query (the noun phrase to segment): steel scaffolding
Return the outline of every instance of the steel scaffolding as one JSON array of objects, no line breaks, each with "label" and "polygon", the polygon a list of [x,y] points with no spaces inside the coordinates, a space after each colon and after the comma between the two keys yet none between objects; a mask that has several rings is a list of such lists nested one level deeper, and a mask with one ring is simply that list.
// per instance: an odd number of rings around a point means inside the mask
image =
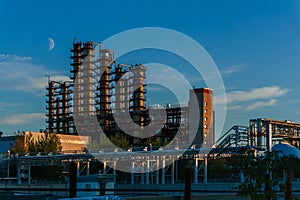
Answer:
[{"label": "steel scaffolding", "polygon": [[[87,42],[74,42],[71,50],[71,81],[65,82],[57,82],[49,80],[47,91],[47,131],[68,134],[84,134],[92,136],[92,139],[99,140],[98,135],[100,127],[108,137],[125,137],[130,143],[128,147],[140,147],[151,146],[155,143],[158,147],[169,143],[178,134],[189,137],[189,123],[194,117],[189,115],[194,109],[192,108],[194,104],[187,106],[168,106],[155,109],[151,108],[147,104],[147,94],[146,72],[147,68],[141,64],[130,65],[124,64],[117,64],[114,60],[114,54],[112,50],[104,49],[102,45],[94,42],[89,41]],[[197,97],[189,102],[199,101],[199,108],[201,112],[208,111],[203,114],[206,118],[201,119],[203,124],[193,127],[197,130],[197,134],[205,134],[211,123],[212,119],[212,91],[206,88],[204,89],[193,89]],[[150,124],[161,124],[160,130],[152,130],[144,128]],[[137,134],[134,136],[126,134],[126,130],[121,129],[125,126]],[[199,136],[197,140],[197,147],[200,146],[204,136]],[[164,111],[166,114],[166,119],[160,119]],[[152,111],[156,113],[156,116],[149,116]],[[209,105],[204,109],[204,103]],[[118,121],[114,118],[118,115]],[[76,129],[74,125],[75,119],[76,121]],[[150,131],[156,134],[149,134]],[[74,117],[78,117],[77,121]]]},{"label": "steel scaffolding", "polygon": [[46,129],[48,132],[55,133],[70,133],[74,132],[74,127],[73,120],[71,114],[72,114],[71,103],[72,99],[71,96],[71,92],[72,82],[68,81],[62,82],[58,82],[49,80],[48,84],[47,89],[48,92],[46,94],[47,98],[46,102],[47,104],[46,109],[47,111],[46,116],[48,117],[47,122],[48,125]]}]

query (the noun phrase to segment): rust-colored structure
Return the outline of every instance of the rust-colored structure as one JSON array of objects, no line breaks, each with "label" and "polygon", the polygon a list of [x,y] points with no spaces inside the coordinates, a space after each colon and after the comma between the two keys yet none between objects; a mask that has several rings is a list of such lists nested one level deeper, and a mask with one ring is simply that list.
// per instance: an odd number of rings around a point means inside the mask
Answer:
[{"label": "rust-colored structure", "polygon": [[[141,64],[130,65],[122,64],[117,64],[114,60],[114,56],[113,51],[103,48],[101,44],[88,41],[89,42],[74,42],[71,51],[71,81],[63,82],[57,82],[49,80],[47,90],[47,131],[62,134],[86,134],[96,139],[100,127],[108,137],[112,136],[117,137],[126,137],[130,142],[130,146],[142,146],[152,144],[164,145],[170,142],[176,134],[180,134],[184,136],[189,136],[190,123],[193,119],[194,111],[199,109],[200,117],[200,127],[195,127],[197,136],[193,143],[199,146],[208,139],[206,135],[213,135],[213,109],[212,90],[205,88],[192,90],[195,94],[196,98],[190,97],[190,101],[189,105],[184,107],[167,105],[163,108],[157,108],[155,113],[166,112],[166,118],[161,129],[157,134],[149,138],[144,137],[150,129],[144,129],[148,124],[160,123],[158,118],[152,117],[150,120],[149,111],[149,105],[146,105],[147,100],[146,91],[146,67]],[[125,126],[138,133],[140,137],[136,137],[126,134],[126,131],[121,129]],[[76,120],[76,126],[74,126],[74,116],[80,118]],[[211,136],[210,140],[214,141],[214,136]],[[118,121],[114,120],[118,115]],[[132,122],[138,126],[132,126]],[[198,109],[193,109],[195,105]]]},{"label": "rust-colored structure", "polygon": [[[211,89],[207,88],[198,88],[196,89],[190,90],[189,114],[190,130],[195,131],[197,133],[193,143],[199,148],[203,145],[202,147],[206,147],[209,148],[215,142],[214,133],[214,122],[213,99],[213,92]],[[199,117],[199,122],[194,120],[197,117]]]}]

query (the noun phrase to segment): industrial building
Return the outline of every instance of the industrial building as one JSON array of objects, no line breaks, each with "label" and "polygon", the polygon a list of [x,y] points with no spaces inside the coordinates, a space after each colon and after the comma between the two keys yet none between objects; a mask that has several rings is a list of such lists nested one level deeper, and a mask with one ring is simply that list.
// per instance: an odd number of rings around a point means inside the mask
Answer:
[{"label": "industrial building", "polygon": [[293,121],[287,120],[277,120],[269,118],[259,118],[255,119],[249,119],[249,126],[234,126],[220,137],[216,142],[216,148],[211,152],[215,153],[222,154],[233,152],[238,152],[241,147],[253,148],[259,151],[272,151],[272,146],[282,143],[291,145],[299,149],[300,145],[300,124]]},{"label": "industrial building", "polygon": [[[26,144],[25,138],[29,136],[29,134],[32,138],[32,139],[36,141],[43,136],[44,136],[45,133],[37,132],[30,132],[26,131],[21,134],[17,134],[13,136],[4,137],[0,137],[0,154],[5,154],[8,152],[14,152],[16,147],[17,148],[24,147]],[[77,151],[82,151],[86,146],[89,142],[89,137],[85,136],[70,135],[62,134],[57,134],[61,144],[60,144],[62,148],[61,151],[65,153],[73,153]],[[40,153],[38,152],[31,152],[34,153]],[[21,153],[25,153],[23,152],[18,152]]]},{"label": "industrial building", "polygon": [[[300,135],[300,124],[286,120],[282,121],[265,118],[251,119],[248,126],[234,126],[215,141],[213,101],[213,91],[208,88],[194,88],[189,91],[189,100],[187,106],[182,106],[167,104],[162,107],[155,107],[147,104],[147,67],[142,64],[129,65],[115,62],[113,50],[104,49],[101,44],[90,42],[74,42],[71,51],[71,73],[69,81],[53,81],[49,76],[46,96],[47,124],[46,131],[50,133],[57,133],[63,148],[61,154],[41,154],[37,152],[30,154],[10,154],[11,146],[17,143],[17,136],[7,137],[0,137],[0,166],[7,177],[2,181],[14,181],[19,185],[26,182],[29,188],[35,185],[33,172],[37,167],[58,166],[66,170],[62,175],[68,174],[68,168],[71,163],[76,165],[78,180],[86,178],[92,174],[104,177],[111,175],[116,186],[115,192],[119,189],[123,190],[159,188],[159,192],[152,190],[153,194],[161,193],[165,189],[180,195],[178,191],[183,189],[182,182],[187,180],[185,171],[189,171],[192,176],[188,179],[193,183],[192,187],[203,191],[210,187],[216,189],[216,183],[209,185],[209,172],[212,168],[207,167],[216,160],[215,166],[220,167],[217,162],[219,158],[229,160],[237,155],[242,148],[248,148],[257,152],[272,151],[272,147],[276,144],[274,150],[287,149],[285,154],[290,155],[292,145],[294,154],[300,157]],[[100,127],[108,138],[126,138],[129,142],[127,151],[120,152],[107,149],[99,149],[95,152],[85,150],[91,140],[102,140],[99,136]],[[229,172],[223,176],[238,183],[242,176],[232,173],[231,169],[223,165],[223,172]],[[175,144],[170,148],[151,149],[153,147],[163,147],[171,143]],[[124,174],[120,169],[124,163],[128,165]],[[39,137],[44,133],[31,133],[35,139]],[[126,128],[136,133],[132,135],[127,134]],[[181,148],[184,143],[190,144],[189,148]],[[174,138],[179,135],[181,140],[174,142]],[[151,128],[146,128],[151,124],[158,125]],[[91,185],[85,184],[87,191]],[[227,191],[221,182],[222,190]],[[11,173],[11,169],[15,169],[15,173]],[[213,182],[220,181],[219,177]],[[192,136],[191,132],[197,133]],[[156,114],[150,116],[151,112]],[[287,146],[284,142],[291,144]],[[150,150],[144,147],[151,147]],[[157,185],[162,185],[160,189]]]},{"label": "industrial building", "polygon": [[[147,102],[146,66],[139,64],[132,65],[122,64],[117,64],[114,60],[114,54],[112,50],[104,49],[101,44],[90,42],[74,42],[71,51],[71,81],[60,82],[54,81],[49,78],[47,89],[47,126],[46,131],[53,133],[64,134],[85,135],[92,136],[92,140],[98,140],[99,124],[104,133],[109,137],[124,137],[128,139],[131,147],[149,146],[153,144],[157,146],[162,146],[169,143],[177,134],[191,139],[198,148],[204,143],[214,144],[213,100],[212,97],[213,93],[211,89],[203,88],[191,89],[190,94],[189,105],[184,107],[168,105],[162,108],[153,109]],[[166,112],[166,119],[163,120],[158,117],[149,117],[150,108],[159,116],[161,112]],[[199,109],[200,114],[200,120],[192,124],[194,112]],[[161,125],[159,130],[151,130],[144,128],[151,123],[152,124]],[[124,126],[137,133],[138,137],[126,134],[124,130]],[[189,130],[196,129],[197,133],[195,139],[190,137]],[[154,136],[148,137],[150,131],[156,133]],[[192,142],[190,141],[176,141],[180,143]],[[196,98],[192,98],[192,93],[196,93]],[[118,121],[114,118],[118,115]],[[132,120],[134,124],[129,123]],[[196,105],[198,109],[194,109]],[[77,116],[78,120],[74,120]],[[209,139],[206,135],[210,135]]]},{"label": "industrial building", "polygon": [[298,148],[300,147],[300,124],[289,120],[276,120],[268,118],[258,118],[256,119],[251,119],[249,123],[249,136],[250,142],[249,140],[250,145],[260,148],[266,149],[269,151],[271,150],[273,145],[281,142],[285,142],[290,144]]}]

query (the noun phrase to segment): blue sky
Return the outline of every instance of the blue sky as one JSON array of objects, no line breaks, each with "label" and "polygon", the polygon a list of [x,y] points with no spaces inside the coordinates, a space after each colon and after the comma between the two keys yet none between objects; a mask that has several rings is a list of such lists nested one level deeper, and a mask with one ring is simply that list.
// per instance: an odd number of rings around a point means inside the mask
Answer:
[{"label": "blue sky", "polygon": [[[250,118],[268,117],[283,120],[287,119],[300,122],[300,91],[299,87],[300,57],[300,2],[296,0],[292,1],[262,1],[258,0],[246,1],[231,0],[225,1],[95,1],[53,1],[2,1],[0,7],[0,15],[2,23],[0,34],[0,130],[8,133],[19,130],[37,131],[41,128],[45,128],[45,96],[46,74],[51,74],[53,79],[60,80],[65,79],[69,76],[70,50],[74,36],[80,40],[90,40],[100,42],[115,34],[129,29],[141,27],[162,27],[172,29],[183,33],[194,39],[203,46],[215,62],[223,77],[228,100],[226,121],[224,130],[238,124],[247,125]],[[55,39],[55,47],[52,51],[48,50],[48,37]],[[223,100],[218,98],[215,104]]]}]

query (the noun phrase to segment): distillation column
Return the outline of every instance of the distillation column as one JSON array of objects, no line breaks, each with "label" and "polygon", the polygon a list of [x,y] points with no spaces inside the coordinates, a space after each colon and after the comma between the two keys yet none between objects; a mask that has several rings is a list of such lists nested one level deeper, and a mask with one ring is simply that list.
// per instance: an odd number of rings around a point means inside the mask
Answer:
[{"label": "distillation column", "polygon": [[[146,73],[145,75],[146,69],[146,67],[141,64],[135,66],[134,70],[132,70],[133,75],[132,80],[131,88],[133,93],[131,100],[131,104],[130,109],[132,114],[132,118],[135,123],[140,127],[140,130],[136,130],[138,131],[142,134],[141,139],[143,136],[143,128],[145,125],[145,119],[146,117],[144,112],[142,112],[146,109],[145,104],[146,99],[145,96],[146,91],[145,88],[146,84],[145,83]],[[139,143],[139,140],[135,142]]]},{"label": "distillation column", "polygon": [[81,92],[83,93],[83,97],[82,102],[84,107],[83,108],[83,112],[85,116],[89,116],[94,114],[93,95],[93,50],[94,50],[92,42],[88,42],[83,44],[83,51],[84,55],[83,66],[82,72],[83,70],[82,78],[83,83],[81,84],[82,88]]},{"label": "distillation column", "polygon": [[71,49],[71,51],[73,54],[71,57],[72,61],[71,66],[73,67],[71,70],[71,74],[72,72],[71,78],[75,84],[75,79],[77,83],[77,87],[73,89],[76,94],[76,97],[73,93],[73,113],[78,114],[82,111],[81,104],[82,104],[81,99],[81,89],[79,85],[82,81],[82,71],[81,73],[83,55],[82,53],[83,51],[81,47],[82,47],[82,43],[80,42],[76,42],[78,43],[73,43],[73,49]]},{"label": "distillation column", "polygon": [[98,94],[97,96],[99,104],[99,118],[101,127],[106,131],[109,129],[110,123],[109,116],[110,112],[110,108],[109,108],[111,103],[110,100],[110,81],[111,83],[110,77],[110,73],[111,65],[113,61],[113,53],[111,50],[103,49],[100,45],[100,71],[101,75],[98,87]]}]

